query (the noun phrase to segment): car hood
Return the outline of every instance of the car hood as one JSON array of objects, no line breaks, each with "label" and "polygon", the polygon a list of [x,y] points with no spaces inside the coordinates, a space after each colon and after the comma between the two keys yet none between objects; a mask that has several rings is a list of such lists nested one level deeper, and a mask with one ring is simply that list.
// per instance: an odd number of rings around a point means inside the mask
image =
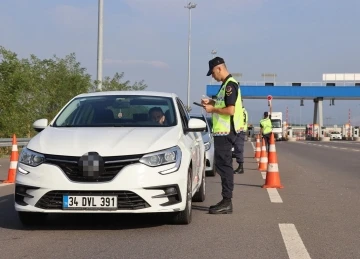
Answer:
[{"label": "car hood", "polygon": [[117,156],[137,154],[143,154],[168,148],[177,145],[180,135],[179,127],[134,128],[136,127],[126,128],[60,128],[48,127],[37,135],[28,143],[27,148],[40,153],[47,154],[73,156],[81,156],[88,152],[93,151],[97,152],[102,156]]}]

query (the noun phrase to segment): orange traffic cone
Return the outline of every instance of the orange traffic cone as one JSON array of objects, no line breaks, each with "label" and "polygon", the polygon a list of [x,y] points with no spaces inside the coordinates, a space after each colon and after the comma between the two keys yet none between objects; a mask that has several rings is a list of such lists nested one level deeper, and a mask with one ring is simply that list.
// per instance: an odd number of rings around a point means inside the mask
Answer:
[{"label": "orange traffic cone", "polygon": [[259,162],[261,155],[261,150],[260,137],[261,136],[257,135],[256,140],[255,156],[255,157],[257,161],[258,162]]},{"label": "orange traffic cone", "polygon": [[270,139],[270,143],[268,160],[268,164],[266,177],[266,181],[262,188],[277,188],[281,189],[284,188],[281,183],[280,178],[278,165],[276,151],[274,134],[272,132]]},{"label": "orange traffic cone", "polygon": [[258,169],[261,171],[263,171],[267,170],[268,161],[268,157],[266,149],[265,141],[263,138],[262,142],[261,155]]},{"label": "orange traffic cone", "polygon": [[10,160],[10,166],[8,172],[8,179],[3,182],[5,183],[15,183],[16,172],[18,160],[19,155],[18,152],[17,139],[15,134],[13,135],[12,144],[12,150]]}]

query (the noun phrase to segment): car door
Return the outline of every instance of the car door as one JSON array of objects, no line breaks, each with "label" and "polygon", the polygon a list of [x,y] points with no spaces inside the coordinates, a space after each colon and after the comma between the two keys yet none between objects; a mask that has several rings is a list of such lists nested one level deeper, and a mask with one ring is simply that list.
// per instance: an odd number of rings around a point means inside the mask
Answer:
[{"label": "car door", "polygon": [[[184,134],[185,144],[188,146],[191,153],[192,163],[193,175],[192,179],[193,193],[197,189],[201,182],[201,175],[199,175],[200,171],[199,169],[200,153],[199,138],[195,132],[188,132]],[[177,99],[177,103],[179,110],[184,129],[185,128],[189,125],[188,124],[190,117],[185,108],[185,107],[182,102],[178,97]],[[201,134],[200,137],[201,139]]]}]

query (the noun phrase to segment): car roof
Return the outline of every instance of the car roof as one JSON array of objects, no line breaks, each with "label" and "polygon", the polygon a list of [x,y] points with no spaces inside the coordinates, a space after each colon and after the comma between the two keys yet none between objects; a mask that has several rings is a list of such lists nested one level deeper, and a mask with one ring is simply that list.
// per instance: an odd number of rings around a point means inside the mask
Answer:
[{"label": "car roof", "polygon": [[174,98],[179,97],[174,93],[168,92],[148,91],[99,91],[101,92],[97,92],[83,93],[76,96],[77,97],[85,97],[98,96],[102,96],[107,95],[105,96],[118,95],[128,95],[147,96],[154,96],[169,97]]}]

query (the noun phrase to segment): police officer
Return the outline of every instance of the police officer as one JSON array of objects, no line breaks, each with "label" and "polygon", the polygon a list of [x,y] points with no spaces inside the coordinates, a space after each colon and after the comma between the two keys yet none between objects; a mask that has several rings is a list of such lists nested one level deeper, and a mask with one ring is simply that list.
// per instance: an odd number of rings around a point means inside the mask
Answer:
[{"label": "police officer", "polygon": [[241,132],[237,134],[237,135],[234,147],[234,153],[238,164],[238,168],[234,171],[234,174],[238,173],[239,174],[243,174],[244,172],[243,164],[244,162],[244,150],[245,136],[248,129],[248,114],[246,109],[245,108],[242,99],[242,104],[243,104],[242,108],[244,119],[244,131]]},{"label": "police officer", "polygon": [[237,82],[228,71],[223,59],[219,57],[216,57],[209,61],[209,69],[207,76],[211,76],[217,81],[222,83],[221,87],[216,97],[216,101],[209,99],[202,99],[202,103],[207,113],[212,113],[212,119],[214,140],[215,156],[215,163],[217,171],[221,178],[222,188],[222,195],[223,199],[215,205],[209,207],[209,214],[217,214],[232,213],[232,200],[234,184],[234,170],[232,164],[232,148],[235,142],[236,135],[242,131],[244,127],[244,121],[242,109],[242,104],[241,93]]},{"label": "police officer", "polygon": [[270,138],[272,131],[272,124],[271,119],[272,107],[270,103],[270,113],[266,112],[264,112],[264,117],[261,121],[260,119],[260,133],[264,139],[265,141],[267,153],[269,151],[270,139]]}]

